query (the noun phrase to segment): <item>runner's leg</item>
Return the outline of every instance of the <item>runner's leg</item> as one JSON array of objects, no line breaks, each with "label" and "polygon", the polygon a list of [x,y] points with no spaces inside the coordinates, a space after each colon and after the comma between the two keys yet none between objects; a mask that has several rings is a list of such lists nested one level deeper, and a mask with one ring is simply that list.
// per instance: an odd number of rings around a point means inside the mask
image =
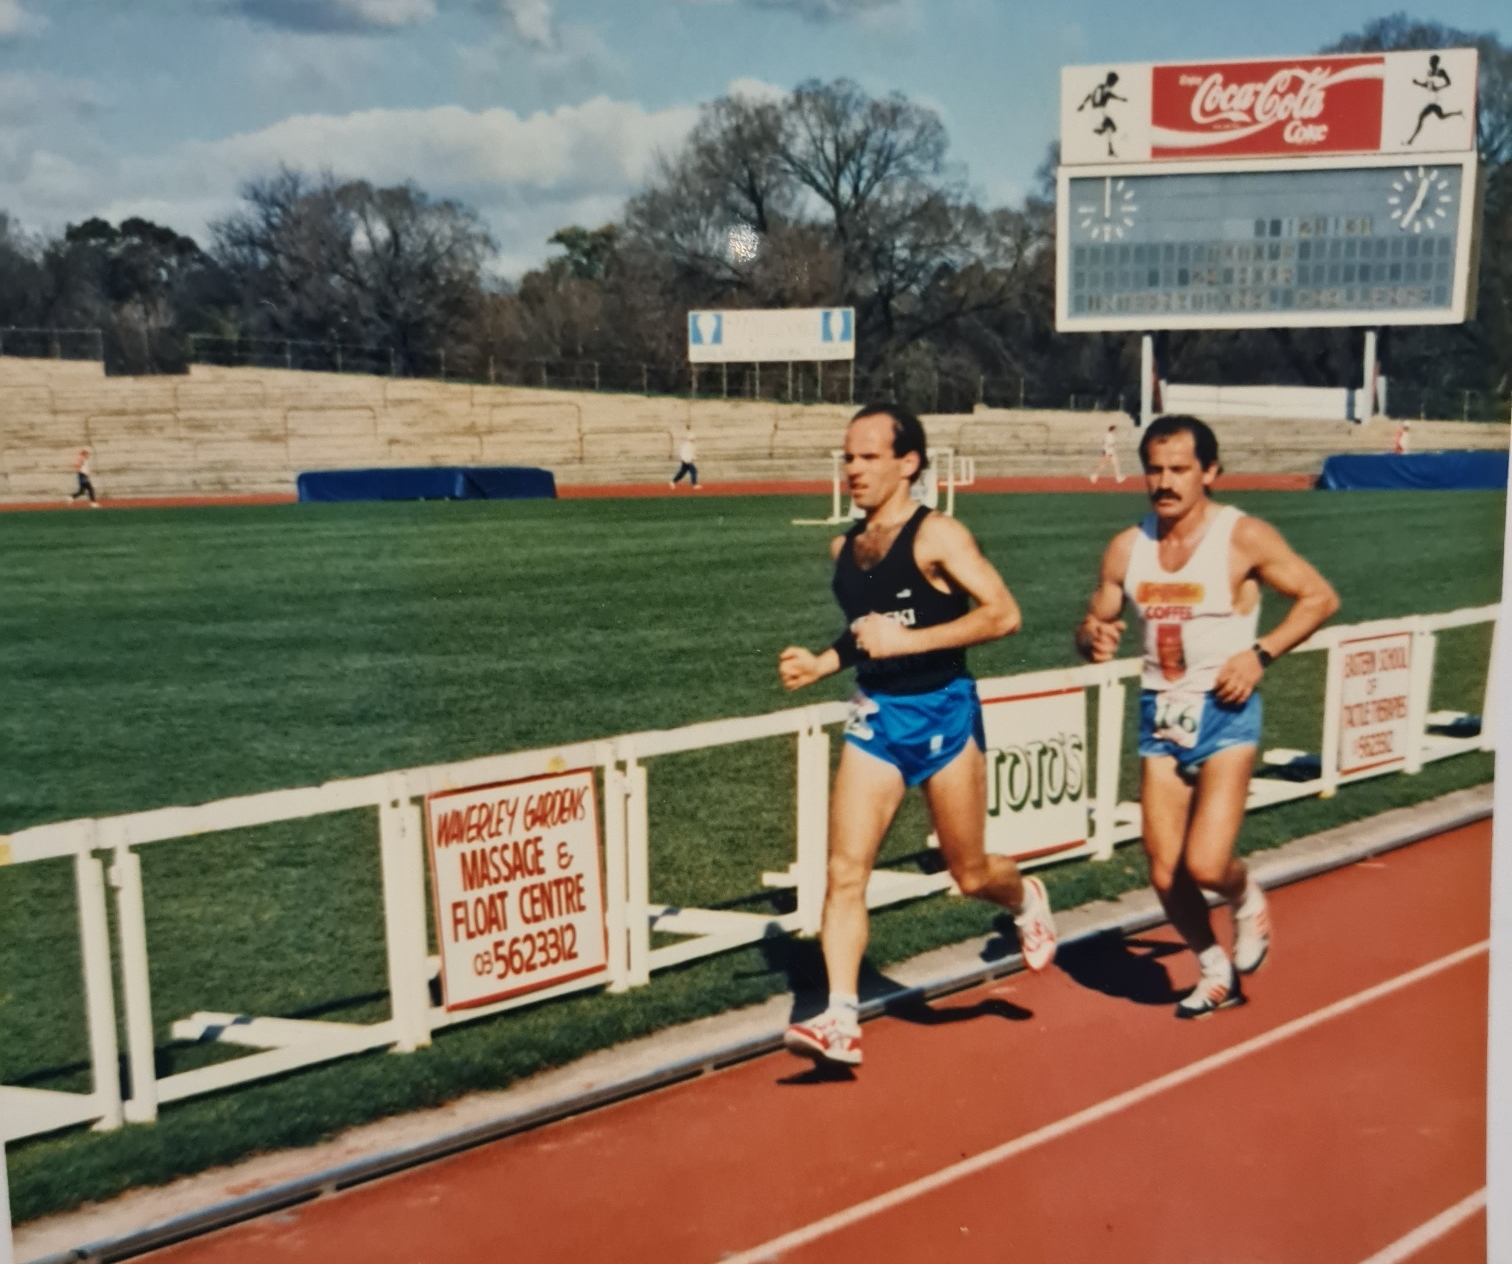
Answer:
[{"label": "runner's leg", "polygon": [[864,893],[878,849],[905,793],[904,777],[895,766],[845,742],[831,795],[828,876],[821,936],[830,992],[855,994],[858,990],[859,970],[868,939],[868,918]]},{"label": "runner's leg", "polygon": [[969,741],[960,754],[947,766],[924,783],[924,792],[932,814],[941,852],[962,894],[991,902],[1015,913],[1023,906],[1024,887],[1017,865],[1009,858],[985,853],[986,787],[986,760],[976,741]]},{"label": "runner's leg", "polygon": [[1206,903],[1186,864],[1184,856],[1194,796],[1193,788],[1180,776],[1174,757],[1162,755],[1143,758],[1141,795],[1142,817],[1142,839],[1150,869],[1151,881],[1171,923],[1193,951],[1200,954],[1215,943]]},{"label": "runner's leg", "polygon": [[1234,856],[1234,847],[1243,821],[1256,747],[1246,745],[1226,748],[1209,757],[1199,770],[1184,855],[1187,869],[1198,886],[1215,891],[1232,904],[1244,894],[1248,871],[1243,862]]}]

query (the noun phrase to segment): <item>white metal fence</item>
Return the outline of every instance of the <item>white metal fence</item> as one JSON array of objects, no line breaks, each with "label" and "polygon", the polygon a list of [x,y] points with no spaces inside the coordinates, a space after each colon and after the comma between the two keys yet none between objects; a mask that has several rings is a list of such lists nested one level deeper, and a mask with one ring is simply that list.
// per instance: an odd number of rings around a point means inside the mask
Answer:
[{"label": "white metal fence", "polygon": [[[831,737],[826,729],[845,720],[847,704],[834,702],[554,748],[506,754],[181,807],[37,826],[0,840],[0,865],[73,859],[93,1089],[89,1094],[0,1085],[0,1143],[84,1123],[106,1129],[155,1120],[159,1105],[380,1047],[406,1053],[426,1045],[442,1027],[603,984],[605,975],[581,979],[456,1013],[432,1003],[430,983],[439,965],[430,948],[420,799],[434,792],[592,767],[604,778],[603,850],[610,992],[647,984],[652,972],[782,933],[817,933],[824,896]],[[250,1050],[243,1057],[158,1076],[140,848],[209,834],[357,809],[377,814],[391,1017],[367,1024],[200,1012],[172,1023],[177,1040],[212,1040]],[[1287,767],[1291,779],[1256,777],[1249,792],[1251,809],[1314,795],[1330,795],[1341,784],[1391,771],[1418,772],[1425,762],[1491,747],[1491,694],[1486,694],[1478,729],[1470,716],[1430,712],[1437,635],[1445,630],[1497,621],[1498,606],[1327,628],[1299,649],[1328,654],[1319,751],[1266,750],[1261,764]],[[786,870],[762,875],[767,886],[792,888],[797,907],[785,914],[671,906],[657,902],[651,887],[648,762],[660,757],[789,735],[796,736],[794,860]],[[1140,672],[1137,659],[980,680],[982,701],[1095,689],[1096,736],[1085,840],[1041,860],[1111,856],[1116,844],[1139,837],[1139,804],[1118,800],[1128,680]],[[1404,731],[1413,735],[1398,762],[1341,770],[1339,752],[1349,646],[1381,636],[1408,640],[1411,648]],[[950,888],[950,876],[879,868],[866,894],[873,908]],[[122,1100],[107,880],[117,907],[114,961],[120,971],[129,1094]],[[653,933],[680,937],[653,947]]]}]

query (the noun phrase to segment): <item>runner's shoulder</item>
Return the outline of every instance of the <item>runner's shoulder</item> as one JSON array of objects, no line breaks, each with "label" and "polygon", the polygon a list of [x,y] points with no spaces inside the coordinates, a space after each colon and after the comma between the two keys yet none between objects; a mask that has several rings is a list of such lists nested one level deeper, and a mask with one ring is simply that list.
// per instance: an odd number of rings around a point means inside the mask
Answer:
[{"label": "runner's shoulder", "polygon": [[936,510],[931,510],[921,521],[915,538],[916,556],[920,554],[933,558],[941,557],[965,547],[973,551],[980,551],[973,533],[961,522]]},{"label": "runner's shoulder", "polygon": [[1231,546],[1249,558],[1257,560],[1273,553],[1278,547],[1284,549],[1288,547],[1279,531],[1265,520],[1242,512],[1234,525],[1231,537]]},{"label": "runner's shoulder", "polygon": [[1105,554],[1103,568],[1105,577],[1121,580],[1127,570],[1134,546],[1143,529],[1139,524],[1124,529],[1116,534],[1110,542]]}]

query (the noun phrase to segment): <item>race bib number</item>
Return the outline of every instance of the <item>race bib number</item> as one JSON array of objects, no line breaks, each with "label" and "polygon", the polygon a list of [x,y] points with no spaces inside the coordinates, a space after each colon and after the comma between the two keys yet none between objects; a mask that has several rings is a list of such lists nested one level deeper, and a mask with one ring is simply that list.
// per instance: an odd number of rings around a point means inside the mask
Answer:
[{"label": "race bib number", "polygon": [[877,703],[865,695],[858,693],[851,700],[849,713],[845,727],[846,734],[855,736],[863,741],[871,741],[874,736],[874,731],[868,721],[871,716],[876,714],[880,709]]},{"label": "race bib number", "polygon": [[1205,694],[1180,691],[1164,691],[1157,695],[1153,728],[1153,737],[1186,748],[1193,748],[1199,739]]}]

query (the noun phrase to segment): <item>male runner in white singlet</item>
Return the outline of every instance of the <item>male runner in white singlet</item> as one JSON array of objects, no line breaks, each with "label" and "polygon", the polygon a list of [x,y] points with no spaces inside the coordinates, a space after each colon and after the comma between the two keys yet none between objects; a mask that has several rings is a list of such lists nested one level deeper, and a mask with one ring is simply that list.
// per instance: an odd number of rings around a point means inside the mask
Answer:
[{"label": "male runner in white singlet", "polygon": [[785,687],[793,691],[855,664],[858,684],[830,802],[828,879],[821,937],[830,990],[828,1008],[818,1018],[789,1026],[784,1041],[789,1050],[823,1061],[859,1065],[858,979],[869,930],[865,892],[877,851],[909,785],[922,784],[945,861],[962,894],[999,904],[1014,915],[1026,964],[1041,970],[1054,958],[1055,933],[1045,886],[1036,878],[1022,878],[1013,860],[985,853],[986,787],[985,736],[975,682],[966,671],[965,648],[1016,632],[1021,622],[1017,604],[964,525],[910,500],[910,486],[927,462],[925,434],[919,419],[902,407],[882,406],[862,409],[847,427],[843,458],[851,497],[866,517],[831,543],[836,566],[833,589],[850,626],[832,646],[818,654],[793,646],[781,653],[778,672]]},{"label": "male runner in white singlet", "polygon": [[[1143,666],[1140,723],[1142,836],[1154,887],[1173,925],[1199,957],[1201,980],[1176,1008],[1177,1017],[1196,1018],[1244,1001],[1237,975],[1257,970],[1270,947],[1270,925],[1263,894],[1234,853],[1261,731],[1261,702],[1256,689],[1269,662],[1305,640],[1338,609],[1338,598],[1327,582],[1265,522],[1211,501],[1208,494],[1219,472],[1217,439],[1203,421],[1169,415],[1152,422],[1141,440],[1140,453],[1153,512],[1140,524],[1116,535],[1103,558],[1099,583],[1075,638],[1083,655],[1098,663],[1114,658],[1124,627],[1121,616],[1126,600],[1135,606],[1143,626]],[[1216,891],[1229,903],[1234,919],[1233,961],[1215,941],[1202,888]],[[1261,582],[1294,601],[1278,626],[1257,640]]]}]

